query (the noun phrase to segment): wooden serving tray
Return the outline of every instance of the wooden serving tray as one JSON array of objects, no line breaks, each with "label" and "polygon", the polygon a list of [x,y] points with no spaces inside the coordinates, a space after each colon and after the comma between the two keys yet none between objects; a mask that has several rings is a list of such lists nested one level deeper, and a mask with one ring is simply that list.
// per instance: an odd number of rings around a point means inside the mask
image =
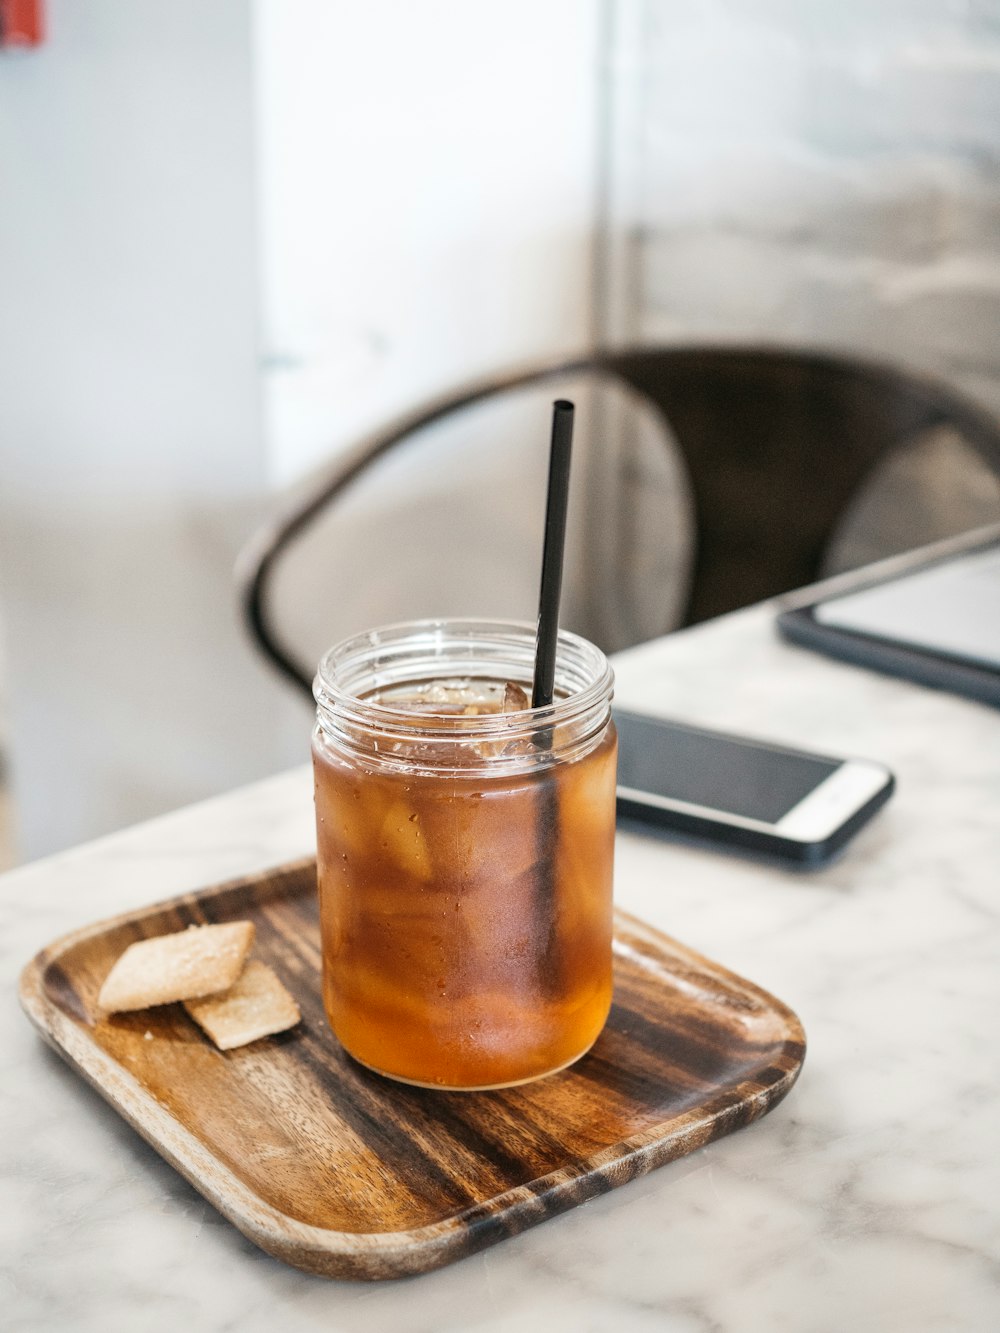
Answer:
[{"label": "wooden serving tray", "polygon": [[[433,1092],[388,1081],[362,1068],[343,1052],[327,1027],[320,996],[320,955],[314,862],[310,860],[192,894],[73,933],[41,952],[22,974],[21,1003],[40,1032],[148,1142],[249,1238],[275,1256],[308,1271],[339,1277],[384,1279],[433,1269],[503,1239],[747,1124],[781,1100],[797,1078],[806,1048],[797,1016],[770,995],[622,913],[616,914],[615,1002],[605,1031],[589,1054],[568,1070],[523,1087],[478,1093]],[[96,995],[114,959],[134,940],[204,922],[253,919],[257,930],[255,954],[271,964],[301,1004],[304,1023],[290,1032],[224,1054],[207,1042],[179,1004],[94,1021]]]}]

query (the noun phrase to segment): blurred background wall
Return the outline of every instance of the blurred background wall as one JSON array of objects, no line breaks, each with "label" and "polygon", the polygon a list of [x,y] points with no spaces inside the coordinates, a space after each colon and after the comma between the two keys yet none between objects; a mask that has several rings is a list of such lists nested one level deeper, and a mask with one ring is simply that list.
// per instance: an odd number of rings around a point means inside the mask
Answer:
[{"label": "blurred background wall", "polygon": [[991,0],[712,0],[686,7],[625,0],[615,8],[628,27],[613,111],[612,209],[619,264],[604,313],[606,330],[615,336],[770,338],[871,352],[943,375],[1000,410],[1000,2]]},{"label": "blurred background wall", "polygon": [[231,557],[266,488],[267,466],[260,405],[251,30],[247,7],[238,0],[211,4],[64,0],[48,5],[49,39],[38,50],[0,54],[0,378],[0,513],[10,781],[20,854],[31,858],[265,771],[274,726],[265,679],[246,654],[231,609]]},{"label": "blurred background wall", "polygon": [[[614,0],[606,135],[603,243],[598,318],[601,341],[746,342],[829,349],[898,364],[943,379],[1000,415],[1000,0],[710,0],[682,7],[651,0]],[[995,476],[951,433],[943,429],[881,464],[850,515],[834,558],[851,565],[1000,518],[1000,487]]]},{"label": "blurred background wall", "polygon": [[272,478],[282,484],[430,395],[513,363],[576,350],[591,337],[594,314],[592,279],[600,119],[599,4],[592,0],[514,0],[500,8],[433,0],[404,4],[381,0],[361,5],[315,0],[256,0],[253,31],[263,327],[265,435]]},{"label": "blurred background wall", "polygon": [[[212,0],[48,0],[49,38],[36,52],[0,55],[0,613],[7,764],[20,856],[33,857],[300,761],[306,753],[309,713],[256,663],[236,618],[231,565],[242,542],[279,491],[366,429],[468,377],[534,358],[639,338],[778,340],[867,352],[934,370],[1000,411],[1000,0],[708,0],[684,7],[653,0],[512,0],[501,8],[420,0]],[[446,506],[467,505],[475,531],[519,529],[525,512],[516,490],[537,491],[523,422],[498,434],[510,453],[469,461],[455,441],[441,445],[453,482]],[[331,599],[330,632],[358,626],[400,494],[421,483],[420,463],[389,473],[359,508]],[[409,607],[428,573],[395,553],[379,568],[380,608]],[[494,570],[495,592],[527,597],[538,559],[530,536]],[[434,570],[432,592],[444,602],[457,593],[462,560]],[[990,503],[989,482],[963,470],[961,504]],[[496,562],[485,542],[477,588]]]},{"label": "blurred background wall", "polygon": [[[31,858],[304,760],[308,751],[309,713],[258,665],[237,622],[232,569],[236,553],[280,485],[397,408],[496,364],[584,345],[591,335],[596,116],[597,2],[512,0],[498,12],[493,7],[314,0],[48,0],[49,39],[36,51],[0,54],[0,500],[7,768],[19,855]],[[338,580],[355,586],[365,573],[364,549]]]}]

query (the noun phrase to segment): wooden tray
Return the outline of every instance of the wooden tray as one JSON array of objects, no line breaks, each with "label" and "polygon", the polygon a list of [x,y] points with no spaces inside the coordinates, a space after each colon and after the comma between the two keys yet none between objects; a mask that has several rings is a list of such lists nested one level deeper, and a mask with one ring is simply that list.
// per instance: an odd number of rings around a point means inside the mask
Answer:
[{"label": "wooden tray", "polygon": [[[39,953],[22,975],[21,1003],[41,1033],[145,1139],[247,1236],[267,1252],[308,1271],[339,1277],[384,1278],[427,1271],[494,1243],[733,1131],[765,1113],[791,1089],[804,1059],[805,1036],[794,1013],[764,992],[622,913],[616,916],[616,999],[607,1027],[590,1053],[570,1069],[536,1083],[492,1093],[439,1093],[397,1084],[371,1074],[343,1053],[326,1025],[320,998],[320,960],[313,860],[192,894],[76,932]],[[228,1053],[216,1051],[177,1005],[96,1021],[91,1018],[100,985],[114,958],[133,940],[201,923],[249,917],[257,926],[256,955],[270,962],[302,1005],[300,1028]]]}]

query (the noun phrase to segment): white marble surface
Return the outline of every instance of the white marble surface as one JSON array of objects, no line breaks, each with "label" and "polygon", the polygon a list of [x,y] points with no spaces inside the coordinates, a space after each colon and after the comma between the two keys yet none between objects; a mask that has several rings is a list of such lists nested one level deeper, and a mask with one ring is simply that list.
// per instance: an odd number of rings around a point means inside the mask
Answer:
[{"label": "white marble surface", "polygon": [[898,794],[835,865],[807,876],[631,833],[618,840],[617,897],[624,906],[776,993],[800,1013],[810,1041],[804,1073],[786,1101],[759,1124],[438,1274],[387,1284],[338,1283],[303,1275],[256,1251],[42,1045],[17,1007],[14,995],[19,968],[50,938],[96,918],[300,854],[312,844],[310,785],[303,769],[12,873],[0,880],[0,964],[3,978],[0,1151],[0,1325],[20,1331],[206,1330],[447,1331],[714,1330],[776,1333],[986,1331],[1000,1327],[1000,1040],[1000,711],[843,666],[778,642],[768,609],[758,608],[633,651],[618,660],[619,701],[818,748],[882,758],[898,773]]}]

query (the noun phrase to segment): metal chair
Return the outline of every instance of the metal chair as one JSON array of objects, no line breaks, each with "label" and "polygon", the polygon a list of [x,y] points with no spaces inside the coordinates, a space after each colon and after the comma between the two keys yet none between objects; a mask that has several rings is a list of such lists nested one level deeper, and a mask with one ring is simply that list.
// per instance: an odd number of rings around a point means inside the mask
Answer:
[{"label": "metal chair", "polygon": [[[943,384],[905,370],[838,355],[767,348],[659,346],[607,351],[500,375],[439,398],[371,435],[312,481],[254,535],[238,564],[241,602],[248,629],[263,654],[291,682],[308,694],[313,668],[277,630],[269,594],[280,560],[327,508],[380,459],[431,425],[504,393],[573,376],[593,375],[622,384],[639,396],[677,445],[687,473],[695,533],[694,554],[680,623],[686,626],[809,583],[828,570],[829,549],[844,518],[877,468],[914,441],[945,429],[993,476],[1000,479],[1000,427],[989,414]],[[946,528],[903,538],[910,546],[948,533]],[[1000,517],[1000,488],[993,515],[991,498],[975,522]],[[878,534],[871,554],[892,554],[892,546],[878,551]]]}]

